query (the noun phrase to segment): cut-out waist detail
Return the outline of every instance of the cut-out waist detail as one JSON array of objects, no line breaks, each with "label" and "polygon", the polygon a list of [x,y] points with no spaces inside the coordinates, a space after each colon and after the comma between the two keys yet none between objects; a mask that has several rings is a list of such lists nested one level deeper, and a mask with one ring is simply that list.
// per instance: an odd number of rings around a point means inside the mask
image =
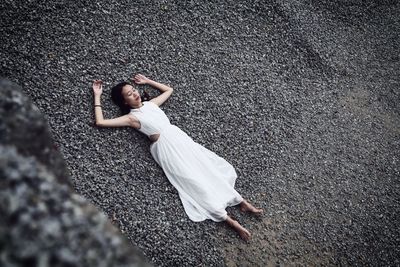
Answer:
[{"label": "cut-out waist detail", "polygon": [[152,134],[148,135],[148,137],[152,143],[154,143],[158,141],[158,140],[165,130],[167,130],[171,127],[174,127],[174,125],[170,124],[168,125],[167,125],[157,132]]},{"label": "cut-out waist detail", "polygon": [[159,141],[158,140],[160,136],[160,135],[158,132],[157,134],[153,134],[149,136],[150,141],[153,142]]}]

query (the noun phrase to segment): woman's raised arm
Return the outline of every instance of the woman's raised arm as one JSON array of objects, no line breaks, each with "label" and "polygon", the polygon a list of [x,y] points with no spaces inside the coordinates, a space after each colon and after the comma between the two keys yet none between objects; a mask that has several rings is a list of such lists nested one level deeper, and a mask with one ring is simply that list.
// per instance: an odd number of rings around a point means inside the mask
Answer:
[{"label": "woman's raised arm", "polygon": [[94,101],[95,117],[96,125],[100,127],[121,127],[128,126],[136,128],[140,128],[140,124],[136,118],[132,115],[128,114],[123,116],[112,119],[104,119],[102,111],[101,101],[102,89],[102,81],[100,80],[95,80],[93,83]]},{"label": "woman's raised arm", "polygon": [[148,84],[153,87],[159,89],[162,93],[158,96],[150,100],[152,102],[159,106],[163,104],[171,95],[173,91],[173,88],[161,83],[159,83],[148,78],[143,75],[139,74],[137,74],[133,79],[136,84]]}]

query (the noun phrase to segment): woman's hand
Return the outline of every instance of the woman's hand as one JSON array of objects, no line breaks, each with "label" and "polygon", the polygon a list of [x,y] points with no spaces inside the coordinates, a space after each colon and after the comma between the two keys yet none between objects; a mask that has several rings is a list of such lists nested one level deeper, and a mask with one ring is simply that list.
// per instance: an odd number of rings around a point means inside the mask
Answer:
[{"label": "woman's hand", "polygon": [[95,95],[101,96],[99,95],[101,95],[103,90],[102,87],[102,81],[100,80],[94,80],[93,84],[92,88],[93,87],[94,96]]},{"label": "woman's hand", "polygon": [[151,80],[149,79],[143,75],[141,74],[137,74],[133,79],[133,81],[137,84],[146,84]]}]

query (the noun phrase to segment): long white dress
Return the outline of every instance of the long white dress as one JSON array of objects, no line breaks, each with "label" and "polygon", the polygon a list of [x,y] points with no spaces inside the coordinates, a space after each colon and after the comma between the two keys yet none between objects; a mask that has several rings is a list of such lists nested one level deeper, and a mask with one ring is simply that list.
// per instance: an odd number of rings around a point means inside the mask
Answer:
[{"label": "long white dress", "polygon": [[157,105],[150,101],[146,101],[141,108],[132,109],[131,112],[140,122],[141,126],[140,131],[148,136],[156,134],[160,134],[158,140],[150,145],[150,150],[152,155],[156,162],[160,165],[170,182],[178,191],[181,201],[188,216],[193,221],[202,221],[206,219],[210,219],[217,222],[225,220],[227,217],[226,207],[239,204],[243,199],[240,195],[234,188],[235,182],[237,175],[232,165],[225,160],[206,148],[195,142],[183,131],[176,126],[171,124],[168,118],[165,114]]}]

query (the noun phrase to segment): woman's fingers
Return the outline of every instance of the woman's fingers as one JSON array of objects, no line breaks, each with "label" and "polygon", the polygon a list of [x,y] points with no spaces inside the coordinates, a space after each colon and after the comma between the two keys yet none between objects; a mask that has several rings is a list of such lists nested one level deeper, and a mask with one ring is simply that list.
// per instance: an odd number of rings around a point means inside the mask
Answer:
[{"label": "woman's fingers", "polygon": [[134,78],[134,82],[138,84],[142,83],[143,81],[140,77],[136,76]]},{"label": "woman's fingers", "polygon": [[142,84],[146,83],[147,78],[144,75],[140,74],[136,74],[134,78],[134,82],[138,84]]},{"label": "woman's fingers", "polygon": [[102,84],[102,81],[100,80],[94,80],[93,83],[93,85],[97,85],[95,86]]},{"label": "woman's fingers", "polygon": [[94,80],[93,83],[92,88],[93,86],[93,91],[96,93],[101,93],[102,91],[102,81],[100,80]]}]

